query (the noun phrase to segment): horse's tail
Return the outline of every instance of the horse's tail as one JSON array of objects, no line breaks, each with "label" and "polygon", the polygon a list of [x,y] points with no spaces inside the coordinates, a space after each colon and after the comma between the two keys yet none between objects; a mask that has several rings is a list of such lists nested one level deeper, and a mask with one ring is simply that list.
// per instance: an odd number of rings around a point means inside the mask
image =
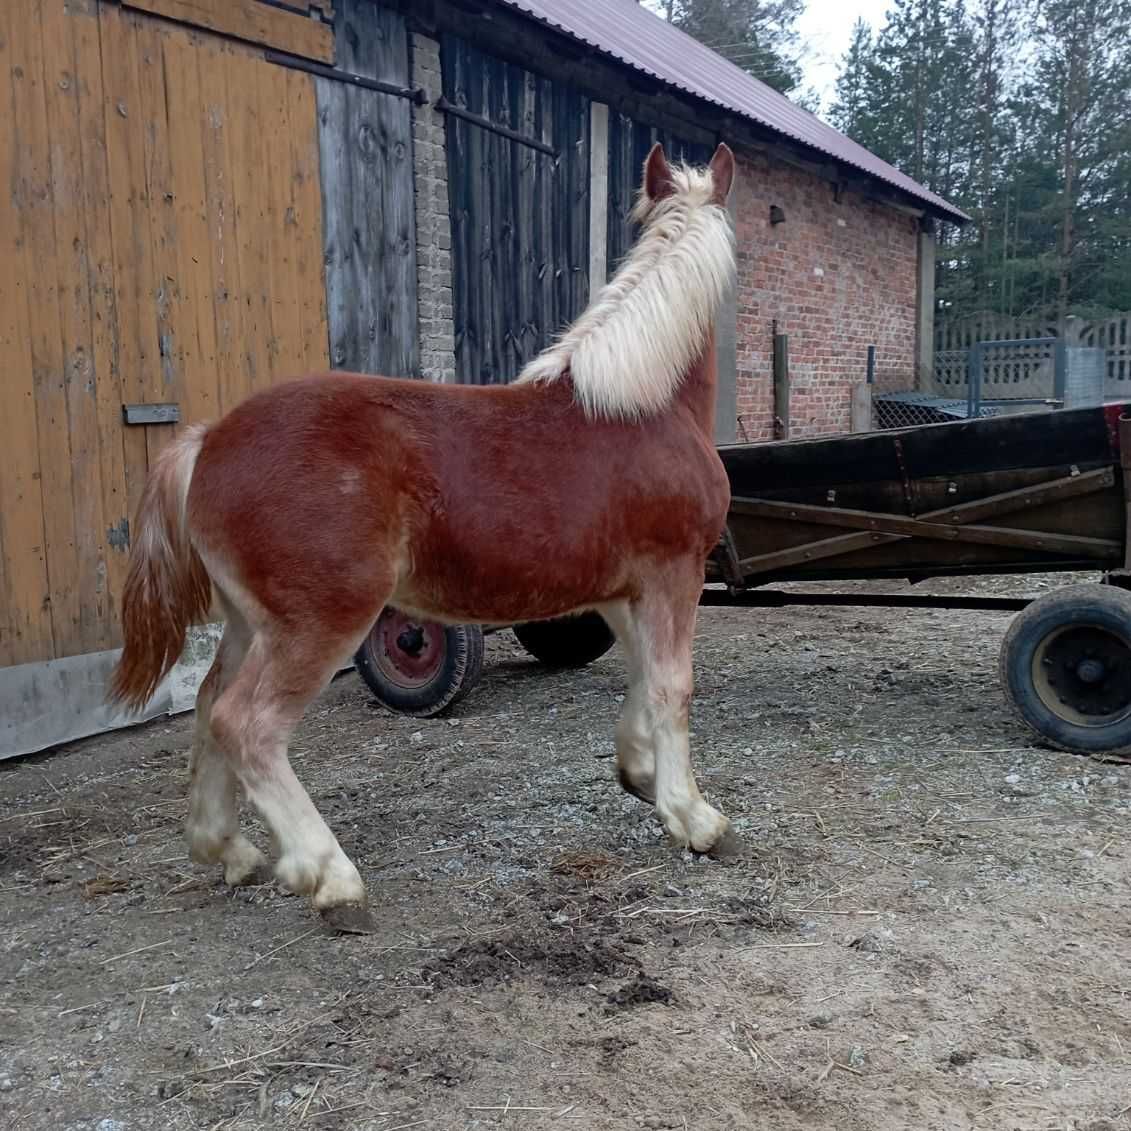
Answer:
[{"label": "horse's tail", "polygon": [[138,512],[122,601],[123,652],[113,673],[108,699],[138,711],[151,697],[181,655],[189,626],[204,616],[211,606],[211,580],[186,530],[186,499],[193,471],[207,428],[199,425],[191,427],[159,455],[146,481]]}]

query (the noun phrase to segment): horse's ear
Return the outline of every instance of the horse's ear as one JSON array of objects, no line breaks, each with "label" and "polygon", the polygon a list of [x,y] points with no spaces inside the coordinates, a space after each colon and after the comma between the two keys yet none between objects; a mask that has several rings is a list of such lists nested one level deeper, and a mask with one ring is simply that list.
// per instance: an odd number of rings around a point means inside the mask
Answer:
[{"label": "horse's ear", "polygon": [[645,162],[643,183],[644,193],[649,200],[656,202],[671,194],[674,190],[671,169],[667,161],[661,144],[657,141],[652,147]]},{"label": "horse's ear", "polygon": [[713,199],[715,203],[725,206],[733,184],[735,173],[735,159],[732,150],[724,143],[720,143],[717,148],[709,164],[709,169],[712,175],[714,188]]}]

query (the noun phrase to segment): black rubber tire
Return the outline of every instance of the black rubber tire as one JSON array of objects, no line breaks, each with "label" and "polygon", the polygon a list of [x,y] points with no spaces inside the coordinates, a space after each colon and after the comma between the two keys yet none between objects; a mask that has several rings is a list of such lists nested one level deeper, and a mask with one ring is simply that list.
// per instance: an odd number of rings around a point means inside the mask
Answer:
[{"label": "black rubber tire", "polygon": [[601,616],[594,611],[578,615],[514,625],[513,630],[520,644],[535,658],[549,667],[563,669],[584,667],[609,651],[615,643],[615,636]]},{"label": "black rubber tire", "polygon": [[[381,616],[355,655],[355,665],[361,677],[376,699],[387,708],[397,713],[424,718],[436,716],[455,705],[473,689],[481,677],[484,659],[484,634],[479,625],[441,625],[429,623],[423,625],[434,644],[431,667],[413,680],[405,681],[396,679],[395,666],[382,651]],[[395,610],[383,610],[384,617]]]},{"label": "black rubber tire", "polygon": [[[1131,666],[1131,592],[1105,584],[1084,584],[1066,587],[1037,599],[1016,615],[1004,637],[999,654],[999,674],[1008,700],[1021,721],[1049,744],[1064,751],[1092,756],[1113,755],[1125,756],[1131,752],[1131,691],[1127,690],[1126,667],[1119,657],[1126,648],[1126,663]],[[1085,715],[1063,700],[1051,684],[1049,672],[1056,672],[1057,686],[1065,686],[1067,667],[1061,668],[1047,650],[1067,632],[1081,629],[1095,636],[1116,659],[1122,670],[1114,692],[1114,708],[1106,714]],[[1082,685],[1078,684],[1064,688],[1067,692]]]}]

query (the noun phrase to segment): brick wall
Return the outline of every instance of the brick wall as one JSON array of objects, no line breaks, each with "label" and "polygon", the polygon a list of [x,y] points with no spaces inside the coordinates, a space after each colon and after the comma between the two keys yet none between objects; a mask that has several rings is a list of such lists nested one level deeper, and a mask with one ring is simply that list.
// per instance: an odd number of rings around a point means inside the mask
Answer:
[{"label": "brick wall", "polygon": [[442,94],[442,84],[439,43],[432,38],[414,33],[411,37],[412,85],[425,89],[429,104],[413,107],[413,124],[418,296],[418,324],[421,374],[427,379],[437,381],[455,381],[455,367],[453,325],[451,243],[444,116],[429,105]]},{"label": "brick wall", "polygon": [[[916,306],[918,222],[915,218],[848,192],[836,204],[831,184],[803,171],[756,155],[740,155],[736,195],[736,231],[738,239],[737,384],[738,440],[772,438],[772,336],[774,319],[789,338],[791,438],[849,430],[851,386],[865,379],[867,345],[876,345],[876,385],[883,390],[915,388]],[[770,205],[779,205],[785,213],[784,223],[770,224]]]}]

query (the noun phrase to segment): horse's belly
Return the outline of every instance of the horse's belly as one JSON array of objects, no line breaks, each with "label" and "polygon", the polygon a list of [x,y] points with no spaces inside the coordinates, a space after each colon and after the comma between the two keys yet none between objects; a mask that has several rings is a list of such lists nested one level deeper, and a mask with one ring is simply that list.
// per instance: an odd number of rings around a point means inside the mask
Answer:
[{"label": "horse's belly", "polygon": [[467,530],[431,530],[411,546],[408,568],[398,584],[392,603],[445,620],[506,624],[521,620],[555,616],[619,598],[627,593],[630,572],[622,550],[612,538],[603,538],[599,531],[590,531],[573,541],[555,537],[550,531],[488,532],[480,534]]}]

